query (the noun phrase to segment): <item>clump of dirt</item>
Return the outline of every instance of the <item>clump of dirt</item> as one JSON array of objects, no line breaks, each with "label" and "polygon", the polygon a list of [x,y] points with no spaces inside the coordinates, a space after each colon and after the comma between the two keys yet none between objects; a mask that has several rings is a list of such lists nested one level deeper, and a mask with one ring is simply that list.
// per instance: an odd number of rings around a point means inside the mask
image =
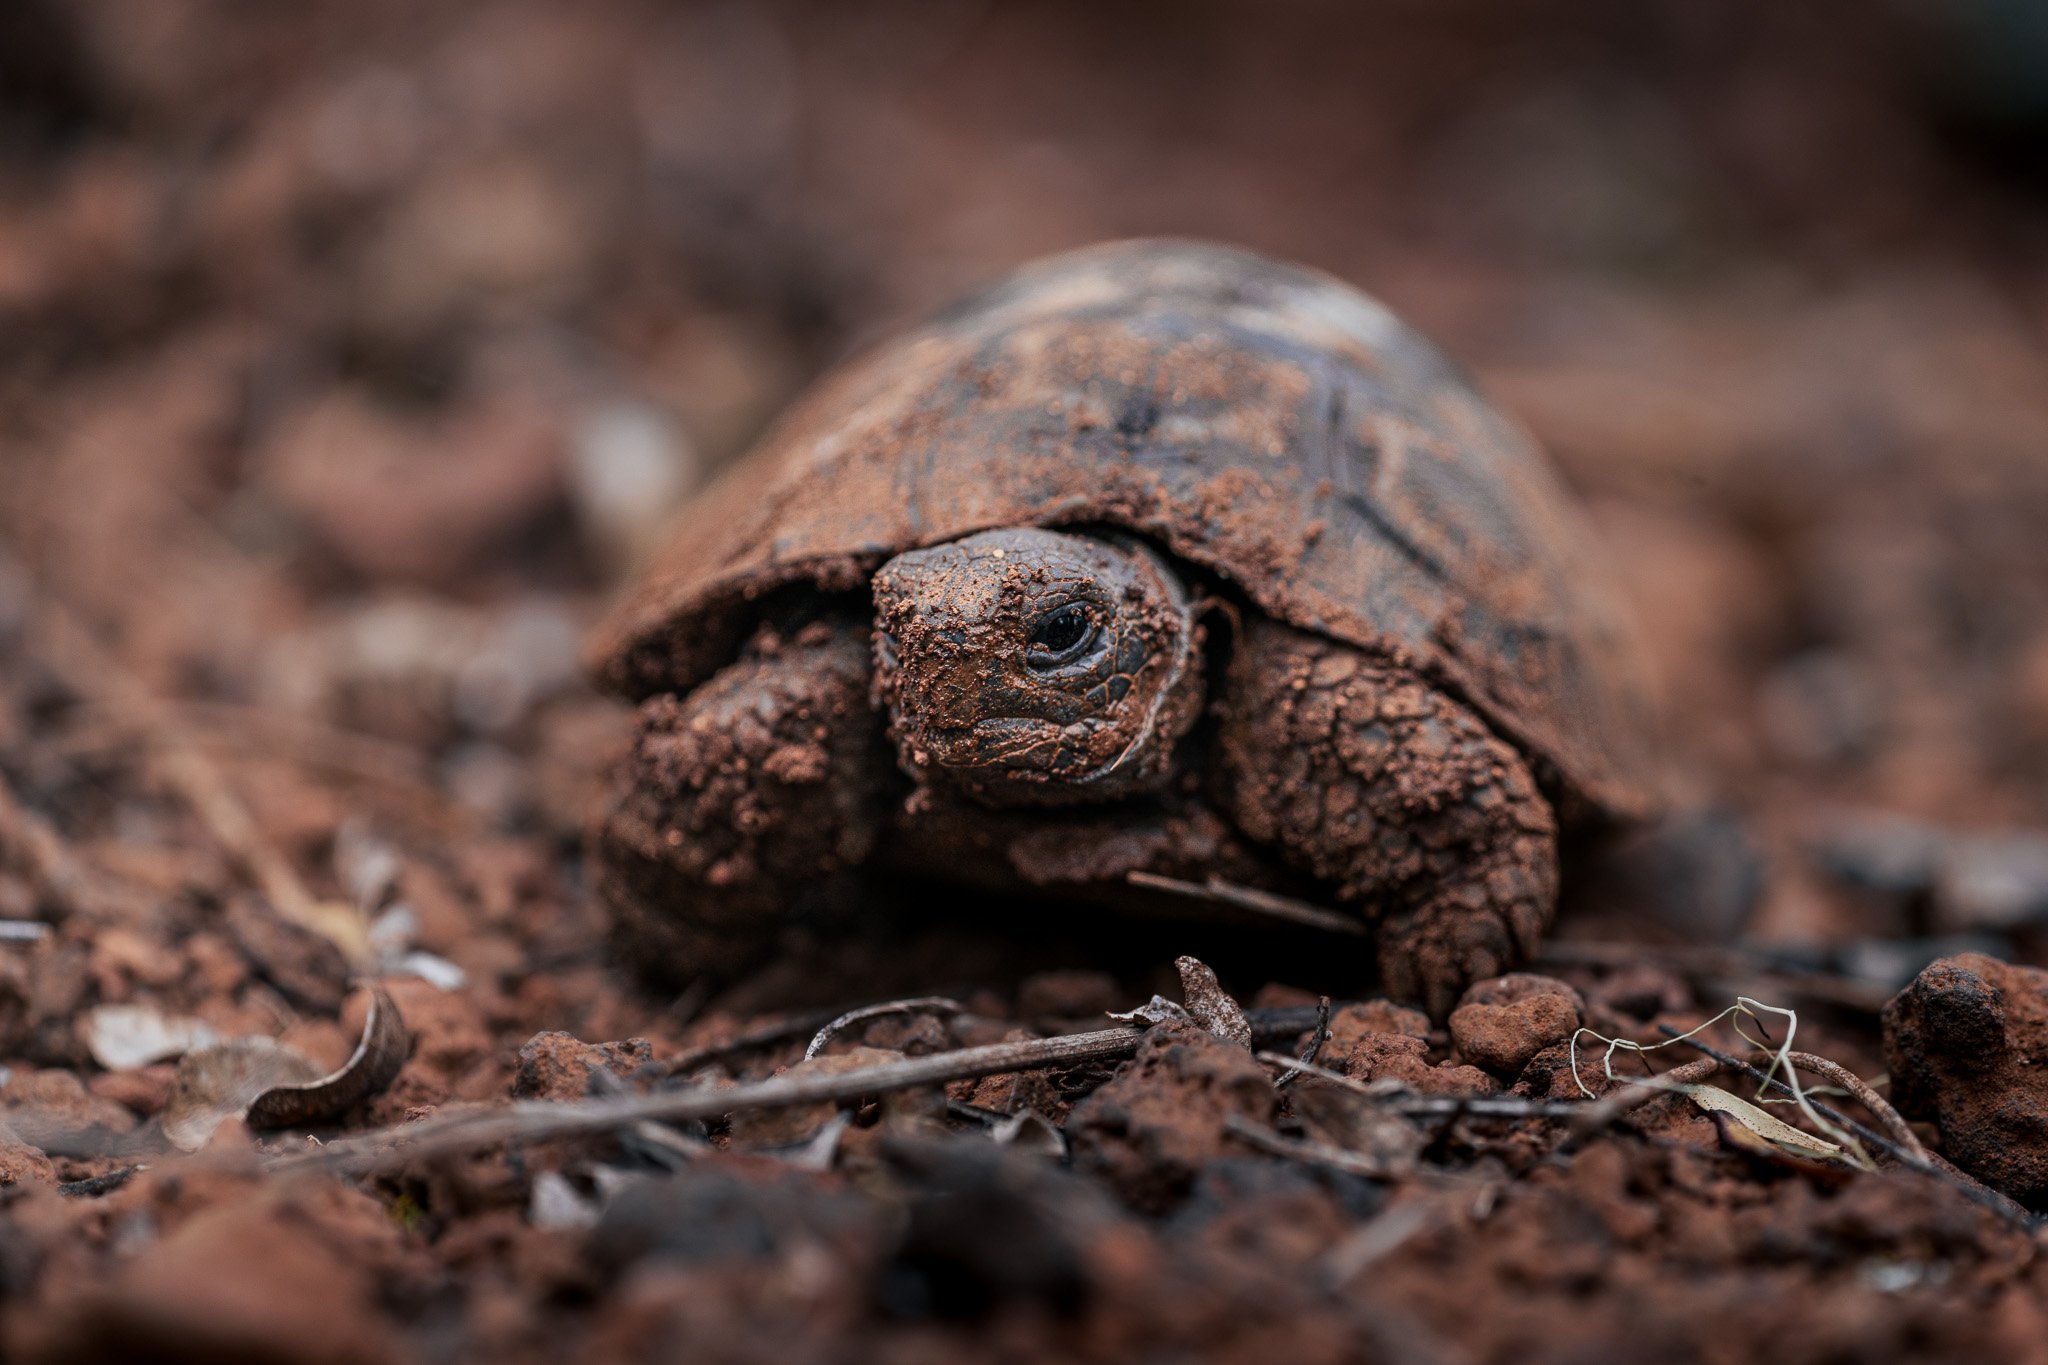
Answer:
[{"label": "clump of dirt", "polygon": [[1326,1064],[1359,1081],[1395,1081],[1424,1094],[1487,1094],[1499,1089],[1496,1080],[1474,1066],[1431,1060],[1429,1019],[1422,1012],[1382,1000],[1344,1006],[1332,1015],[1323,1055]]},{"label": "clump of dirt", "polygon": [[1476,984],[1464,994],[1447,1023],[1459,1057],[1506,1080],[1513,1081],[1542,1050],[1567,1041],[1583,1022],[1585,1003],[1578,993],[1561,980],[1529,973],[1513,973]]},{"label": "clump of dirt", "polygon": [[583,1042],[564,1032],[556,1031],[537,1034],[518,1050],[511,1094],[517,1099],[569,1100],[585,1098],[601,1091],[600,1073],[622,1083],[650,1069],[653,1059],[652,1045],[644,1037],[594,1045]]},{"label": "clump of dirt", "polygon": [[2005,963],[1974,952],[1943,959],[1927,967],[1883,1011],[1884,1035],[1894,1103],[1905,1116],[1933,1121],[1941,1134],[1943,1153],[1963,1169],[2033,1208],[2048,1205],[2048,1079],[2039,1062],[2048,1055],[2048,971]]},{"label": "clump of dirt", "polygon": [[1068,1122],[1078,1166],[1103,1178],[1133,1207],[1159,1213],[1170,1209],[1184,1198],[1201,1169],[1233,1146],[1226,1125],[1233,1116],[1269,1125],[1277,1108],[1268,1073],[1248,1051],[1193,1025],[1162,1025],[1149,1032],[1135,1059],[1073,1110]]}]

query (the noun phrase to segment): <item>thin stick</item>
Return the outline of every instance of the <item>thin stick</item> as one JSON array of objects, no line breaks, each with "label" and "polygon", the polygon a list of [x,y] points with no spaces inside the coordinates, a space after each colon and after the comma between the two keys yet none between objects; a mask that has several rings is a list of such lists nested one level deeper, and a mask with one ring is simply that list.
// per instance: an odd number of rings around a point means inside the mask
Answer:
[{"label": "thin stick", "polygon": [[811,1040],[804,1053],[804,1060],[810,1060],[818,1055],[834,1035],[855,1022],[892,1014],[921,1012],[944,1016],[956,1015],[965,1012],[966,1006],[948,997],[924,996],[873,1004],[848,1011],[823,1026]]},{"label": "thin stick", "polygon": [[331,1143],[313,1151],[278,1157],[267,1164],[274,1172],[316,1169],[358,1175],[394,1170],[430,1157],[474,1151],[513,1141],[533,1141],[607,1132],[645,1120],[674,1123],[706,1119],[735,1112],[785,1108],[818,1103],[843,1103],[878,1094],[984,1076],[1127,1057],[1136,1051],[1144,1030],[1119,1028],[1082,1034],[956,1050],[833,1074],[785,1075],[737,1086],[700,1087],[681,1092],[573,1102],[526,1101],[503,1108],[439,1116]]},{"label": "thin stick", "polygon": [[681,1053],[661,1064],[661,1074],[668,1076],[681,1075],[711,1062],[724,1060],[739,1054],[782,1043],[812,1032],[837,1017],[838,1011],[812,1010],[751,1029],[723,1042],[705,1044]]},{"label": "thin stick", "polygon": [[1293,1140],[1237,1115],[1229,1115],[1225,1121],[1225,1130],[1247,1144],[1266,1153],[1309,1164],[1375,1179],[1390,1179],[1398,1173],[1386,1165],[1347,1150],[1321,1143]]},{"label": "thin stick", "polygon": [[[1287,1040],[1320,1026],[1322,1015],[1321,1006],[1281,1006],[1246,1009],[1245,1013],[1252,1027],[1255,1043],[1269,1043]],[[1340,1009],[1346,1007],[1340,1003],[1334,1007]]]},{"label": "thin stick", "polygon": [[1325,1285],[1333,1289],[1341,1288],[1365,1269],[1396,1251],[1435,1220],[1439,1212],[1434,1201],[1415,1201],[1398,1204],[1381,1212],[1327,1252],[1318,1263],[1319,1276]]},{"label": "thin stick", "polygon": [[1292,1068],[1275,1079],[1273,1083],[1276,1089],[1288,1087],[1304,1072],[1304,1068],[1314,1064],[1323,1046],[1330,1037],[1329,1022],[1331,1011],[1331,999],[1326,995],[1319,998],[1317,1022],[1309,1041],[1298,1058],[1299,1065]]},{"label": "thin stick", "polygon": [[1474,1117],[1511,1119],[1577,1117],[1597,1103],[1579,1100],[1548,1101],[1509,1096],[1418,1095],[1411,1092],[1375,1090],[1366,1083],[1298,1058],[1263,1050],[1256,1054],[1257,1060],[1295,1074],[1328,1082],[1370,1098],[1390,1111],[1408,1117],[1435,1117],[1458,1113]]},{"label": "thin stick", "polygon": [[[663,1075],[679,1075],[714,1061],[781,1043],[810,1032],[839,1016],[840,1011],[810,1011],[748,1031],[727,1041],[699,1046],[662,1063]],[[1247,1010],[1256,1041],[1268,1042],[1289,1038],[1316,1026],[1318,1007],[1288,1006]]]},{"label": "thin stick", "polygon": [[1602,1098],[1586,1103],[1580,1113],[1575,1115],[1566,1139],[1567,1144],[1578,1143],[1603,1130],[1623,1115],[1663,1097],[1679,1093],[1674,1087],[1705,1083],[1722,1070],[1722,1064],[1710,1056],[1676,1066],[1649,1082],[1617,1077],[1621,1089]]},{"label": "thin stick", "polygon": [[[1826,1116],[1909,1168],[1952,1185],[1973,1201],[2032,1235],[2037,1220],[2009,1197],[1928,1156],[1917,1157],[1897,1143],[1814,1099],[1809,1101]],[[1766,1089],[1784,1091],[1788,1096],[1794,1094],[1792,1087],[1734,1056],[1720,1052],[1695,1038],[1685,1038],[1684,1044],[1760,1083]],[[1658,1025],[1661,1031],[1676,1033],[1667,1025]]]},{"label": "thin stick", "polygon": [[1929,1155],[1909,1125],[1888,1102],[1859,1077],[1832,1060],[1804,1052],[1790,1052],[1787,1057],[1791,1064],[1821,1077],[1847,1091],[1875,1117],[1899,1146],[1918,1159],[1926,1161]]},{"label": "thin stick", "polygon": [[1129,884],[1188,898],[1226,905],[1256,914],[1347,936],[1364,936],[1369,931],[1361,921],[1301,900],[1231,883],[1213,876],[1198,884],[1142,871],[1131,871],[1125,874]]}]

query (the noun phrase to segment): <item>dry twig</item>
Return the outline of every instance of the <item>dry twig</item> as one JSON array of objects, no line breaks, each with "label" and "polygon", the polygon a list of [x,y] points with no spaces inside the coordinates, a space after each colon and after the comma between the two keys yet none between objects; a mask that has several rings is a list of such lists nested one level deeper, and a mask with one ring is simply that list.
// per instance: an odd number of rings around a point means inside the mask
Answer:
[{"label": "dry twig", "polygon": [[1193,899],[1229,906],[1263,916],[1347,936],[1364,936],[1368,931],[1363,922],[1305,901],[1231,883],[1213,876],[1199,884],[1140,871],[1126,873],[1126,881],[1132,885]]},{"label": "dry twig", "polygon": [[1861,1103],[1884,1127],[1886,1131],[1899,1146],[1918,1159],[1928,1160],[1928,1153],[1908,1124],[1889,1103],[1859,1077],[1833,1061],[1810,1053],[1794,1051],[1787,1055],[1792,1065],[1819,1076],[1846,1091]]},{"label": "dry twig", "polygon": [[[1954,1186],[1968,1198],[2032,1235],[2037,1220],[2009,1197],[1926,1155],[1917,1156],[1889,1138],[1809,1097],[1809,1102],[1823,1114],[1906,1167]],[[1795,1093],[1792,1087],[1736,1057],[1720,1052],[1695,1038],[1685,1038],[1684,1043],[1726,1067],[1736,1070],[1759,1082],[1764,1089],[1781,1091],[1789,1096]],[[1659,1029],[1675,1036],[1676,1030],[1661,1024]]]},{"label": "dry twig", "polygon": [[1367,1268],[1390,1255],[1441,1216],[1436,1197],[1428,1200],[1395,1204],[1358,1228],[1330,1249],[1319,1261],[1319,1277],[1330,1289],[1340,1289]]},{"label": "dry twig", "polygon": [[853,1023],[885,1015],[920,1012],[948,1016],[965,1012],[966,1006],[948,997],[924,996],[873,1004],[846,1012],[823,1026],[810,1041],[804,1053],[805,1061],[816,1057],[836,1034]]},{"label": "dry twig", "polygon": [[[1316,1025],[1296,1064],[1291,1064],[1288,1070],[1275,1079],[1273,1083],[1276,1088],[1286,1088],[1316,1062],[1322,1048],[1330,1036],[1329,1023],[1331,1011],[1331,999],[1327,996],[1321,996],[1319,1001]],[[1269,1054],[1261,1054],[1262,1059]]]},{"label": "dry twig", "polygon": [[1225,1119],[1225,1131],[1257,1150],[1287,1159],[1370,1178],[1387,1179],[1399,1173],[1380,1162],[1351,1151],[1320,1142],[1291,1139],[1235,1114]]},{"label": "dry twig", "polygon": [[1678,1093],[1670,1087],[1703,1084],[1717,1075],[1723,1066],[1712,1058],[1703,1058],[1675,1067],[1650,1081],[1618,1077],[1619,1089],[1599,1099],[1583,1103],[1575,1115],[1566,1141],[1569,1145],[1581,1142],[1605,1129],[1623,1115],[1660,1098],[1666,1098]]},{"label": "dry twig", "polygon": [[[1257,1057],[1270,1066],[1278,1066],[1361,1094],[1412,1120],[1439,1117],[1474,1117],[1478,1119],[1571,1119],[1571,1140],[1584,1140],[1622,1115],[1670,1092],[1662,1088],[1618,1077],[1622,1089],[1603,1099],[1525,1099],[1519,1095],[1413,1095],[1396,1091],[1377,1091],[1356,1077],[1276,1052],[1260,1052]],[[1708,1058],[1674,1067],[1658,1078],[1681,1086],[1707,1081],[1721,1066]]]},{"label": "dry twig", "polygon": [[810,1033],[840,1016],[838,1011],[813,1010],[753,1028],[724,1041],[705,1044],[680,1053],[661,1064],[661,1074],[668,1076],[682,1075],[708,1064],[767,1047],[775,1046]]},{"label": "dry twig", "polygon": [[853,1101],[879,1094],[990,1075],[1126,1057],[1135,1051],[1144,1031],[1133,1028],[1117,1028],[1069,1036],[956,1050],[832,1074],[784,1075],[749,1083],[624,1098],[567,1102],[529,1101],[503,1108],[443,1115],[331,1143],[313,1151],[273,1159],[272,1170],[318,1169],[360,1175],[397,1169],[433,1157],[476,1151],[508,1142],[521,1142],[605,1133],[646,1120],[674,1123],[711,1118],[735,1112]]}]

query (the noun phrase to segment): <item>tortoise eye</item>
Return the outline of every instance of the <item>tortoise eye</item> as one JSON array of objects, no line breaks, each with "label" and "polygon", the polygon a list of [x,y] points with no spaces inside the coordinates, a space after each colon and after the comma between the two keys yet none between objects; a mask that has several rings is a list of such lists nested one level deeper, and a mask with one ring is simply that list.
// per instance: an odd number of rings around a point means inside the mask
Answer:
[{"label": "tortoise eye", "polygon": [[1070,604],[1054,611],[1039,622],[1030,637],[1027,660],[1031,667],[1041,669],[1050,668],[1069,661],[1094,639],[1097,632],[1088,610],[1080,604]]}]

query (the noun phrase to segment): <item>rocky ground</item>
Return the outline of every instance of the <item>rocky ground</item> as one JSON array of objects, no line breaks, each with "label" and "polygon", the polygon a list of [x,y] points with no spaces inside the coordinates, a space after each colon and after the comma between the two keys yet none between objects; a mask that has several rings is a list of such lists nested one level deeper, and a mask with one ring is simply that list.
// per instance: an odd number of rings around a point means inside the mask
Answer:
[{"label": "rocky ground", "polygon": [[[21,0],[0,10],[0,1346],[18,1359],[1104,1359],[1481,1361],[2031,1359],[2048,1353],[2048,1286],[2030,1211],[2048,1206],[2048,935],[2048,293],[2039,67],[1995,7],[1595,5],[1520,13],[1410,6],[771,5]],[[1379,293],[1452,351],[1547,444],[1588,506],[1641,618],[1670,733],[1668,826],[1575,858],[1560,932],[1530,973],[1480,985],[1444,1027],[1367,994],[1341,951],[1301,931],[1117,924],[1032,900],[963,908],[942,886],[882,885],[873,933],[789,950],[738,985],[654,997],[610,964],[579,855],[627,715],[584,683],[577,644],[676,506],[833,357],[1021,258],[1108,235],[1163,231],[1218,236],[1318,264]],[[1612,1054],[1612,1073],[1716,1087],[1677,1095],[1610,1081],[1605,1047],[1572,1032],[1659,1043],[1741,998],[1798,1012],[1726,1018],[1697,1039],[1739,1063],[1803,1052],[1819,1121],[1691,1046]],[[1115,1022],[1158,992],[1187,1006]]]}]

